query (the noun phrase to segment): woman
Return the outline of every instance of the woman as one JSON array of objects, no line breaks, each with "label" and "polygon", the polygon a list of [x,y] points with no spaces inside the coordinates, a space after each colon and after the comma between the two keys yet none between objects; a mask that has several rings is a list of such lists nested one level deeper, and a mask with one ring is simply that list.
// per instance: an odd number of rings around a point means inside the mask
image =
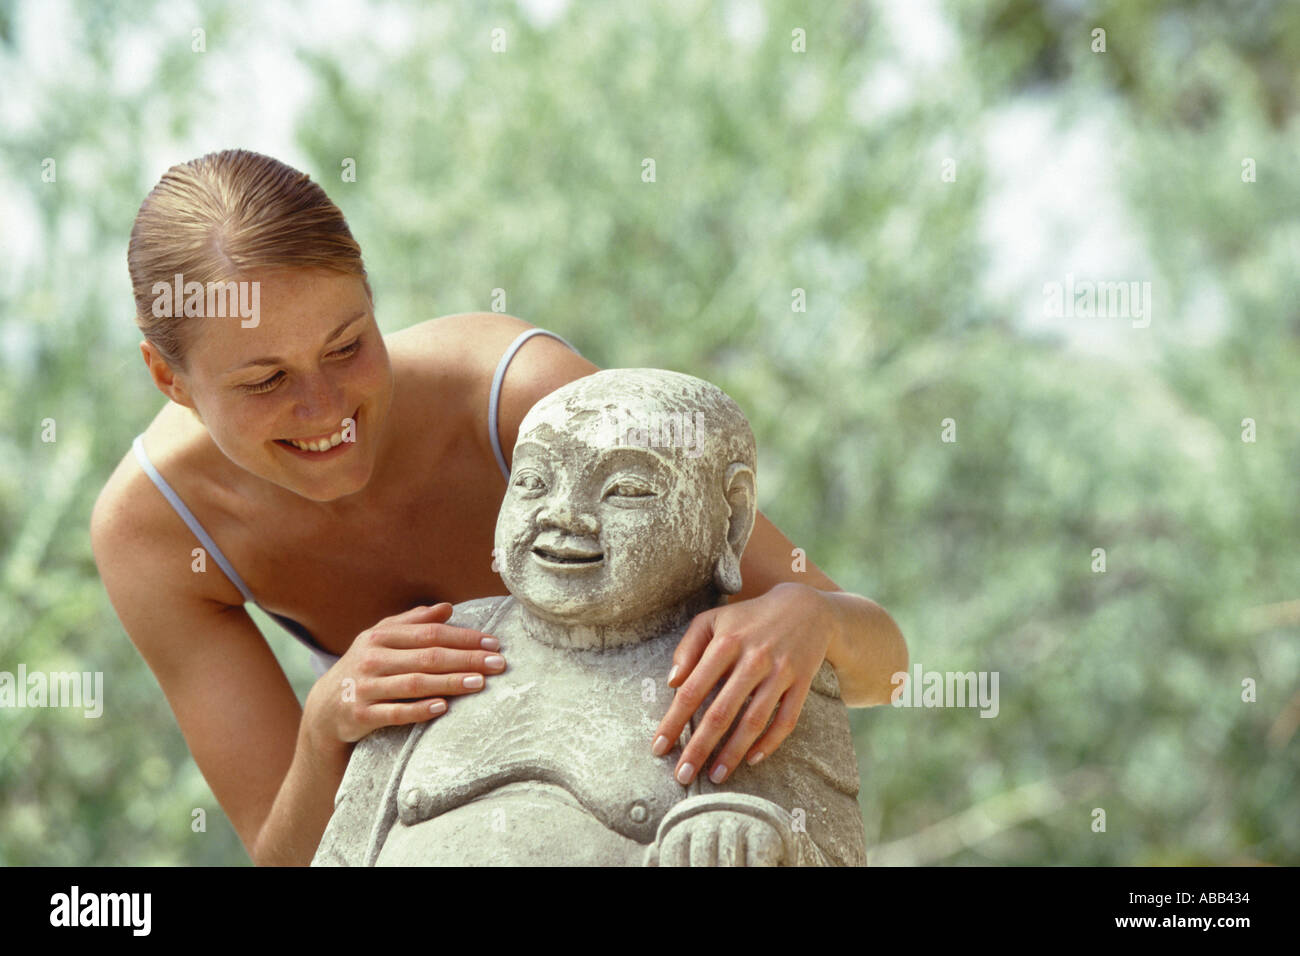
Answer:
[{"label": "woman", "polygon": [[[123,626],[159,681],[198,765],[256,864],[306,864],[323,834],[352,744],[374,728],[437,718],[451,695],[481,692],[508,665],[491,635],[447,625],[452,603],[505,592],[491,562],[494,526],[509,474],[509,454],[525,411],[550,390],[598,370],[555,336],[507,315],[484,313],[444,316],[385,337],[379,333],[361,254],[339,210],[309,178],[269,157],[229,150],[171,168],[141,206],[127,252],[145,364],[168,403],[136,441],[98,497],[90,527],[96,562]],[[688,784],[723,737],[709,775],[720,782],[744,759],[755,761],[774,750],[791,730],[823,658],[836,668],[846,704],[865,707],[889,700],[892,674],[907,669],[905,641],[886,612],[868,599],[843,592],[813,565],[791,571],[792,544],[760,514],[742,561],[743,590],[725,605],[696,616],[673,657],[674,703],[647,748],[660,756],[671,750],[690,716],[716,687],[719,694],[675,764],[678,779]],[[250,599],[264,608],[313,650],[322,674],[302,707],[243,604]],[[191,292],[227,282],[228,301]]]}]

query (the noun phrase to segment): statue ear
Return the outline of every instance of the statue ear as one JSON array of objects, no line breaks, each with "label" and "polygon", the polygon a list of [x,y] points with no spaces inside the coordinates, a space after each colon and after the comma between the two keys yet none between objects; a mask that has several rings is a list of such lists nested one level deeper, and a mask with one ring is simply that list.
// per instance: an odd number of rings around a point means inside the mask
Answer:
[{"label": "statue ear", "polygon": [[754,526],[757,514],[755,476],[752,468],[740,462],[733,462],[727,469],[723,483],[725,496],[729,509],[727,539],[715,569],[714,580],[719,591],[724,594],[739,593],[742,587],[740,568],[740,560]]}]

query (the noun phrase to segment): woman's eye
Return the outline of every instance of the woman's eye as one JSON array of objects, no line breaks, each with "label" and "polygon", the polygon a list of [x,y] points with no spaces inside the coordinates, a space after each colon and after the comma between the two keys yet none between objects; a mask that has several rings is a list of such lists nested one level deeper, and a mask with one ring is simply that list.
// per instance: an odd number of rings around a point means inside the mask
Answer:
[{"label": "woman's eye", "polygon": [[284,373],[278,372],[269,378],[261,382],[239,386],[245,391],[252,393],[259,393],[268,391],[277,384]]},{"label": "woman's eye", "polygon": [[[275,386],[285,373],[282,371],[261,382],[238,386],[244,391],[255,394],[267,392]],[[334,355],[346,358],[357,353],[362,345],[360,337],[348,345],[335,351]]]}]

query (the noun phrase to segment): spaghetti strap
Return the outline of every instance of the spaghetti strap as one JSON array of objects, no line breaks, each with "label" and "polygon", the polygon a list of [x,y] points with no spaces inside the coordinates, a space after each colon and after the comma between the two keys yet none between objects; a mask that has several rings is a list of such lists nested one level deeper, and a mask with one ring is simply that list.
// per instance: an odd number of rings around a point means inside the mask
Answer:
[{"label": "spaghetti strap", "polygon": [[492,448],[505,479],[509,482],[510,470],[507,466],[501,447],[498,430],[499,393],[507,367],[515,354],[528,338],[538,334],[550,336],[559,340],[581,357],[581,353],[575,347],[560,335],[541,328],[532,328],[521,333],[507,349],[497,367],[491,387],[489,407],[489,429]]},{"label": "spaghetti strap", "polygon": [[[144,448],[142,433],[133,440],[132,447],[136,458],[141,467],[228,578],[237,588],[246,602],[261,607],[244,582],[203,526],[153,464]],[[323,649],[303,625],[293,619],[262,608],[268,615],[312,651],[311,666],[318,676],[324,673],[339,657]]]},{"label": "spaghetti strap", "polygon": [[142,433],[134,439],[132,447],[139,464],[225,574],[238,589],[246,602],[257,603],[250,591],[213,540],[174,490],[156,469],[144,449]]}]

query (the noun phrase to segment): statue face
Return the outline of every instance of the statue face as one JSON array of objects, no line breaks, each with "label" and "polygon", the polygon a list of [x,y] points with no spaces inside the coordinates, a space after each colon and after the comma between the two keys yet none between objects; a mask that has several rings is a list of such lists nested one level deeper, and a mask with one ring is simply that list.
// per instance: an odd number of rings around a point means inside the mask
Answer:
[{"label": "statue face", "polygon": [[541,617],[594,626],[628,624],[677,605],[710,584],[715,563],[725,542],[728,511],[721,489],[708,482],[710,458],[686,458],[679,449],[611,445],[601,412],[593,408],[576,409],[570,404],[526,425],[515,448],[510,481],[495,530],[500,573],[512,594]]}]

